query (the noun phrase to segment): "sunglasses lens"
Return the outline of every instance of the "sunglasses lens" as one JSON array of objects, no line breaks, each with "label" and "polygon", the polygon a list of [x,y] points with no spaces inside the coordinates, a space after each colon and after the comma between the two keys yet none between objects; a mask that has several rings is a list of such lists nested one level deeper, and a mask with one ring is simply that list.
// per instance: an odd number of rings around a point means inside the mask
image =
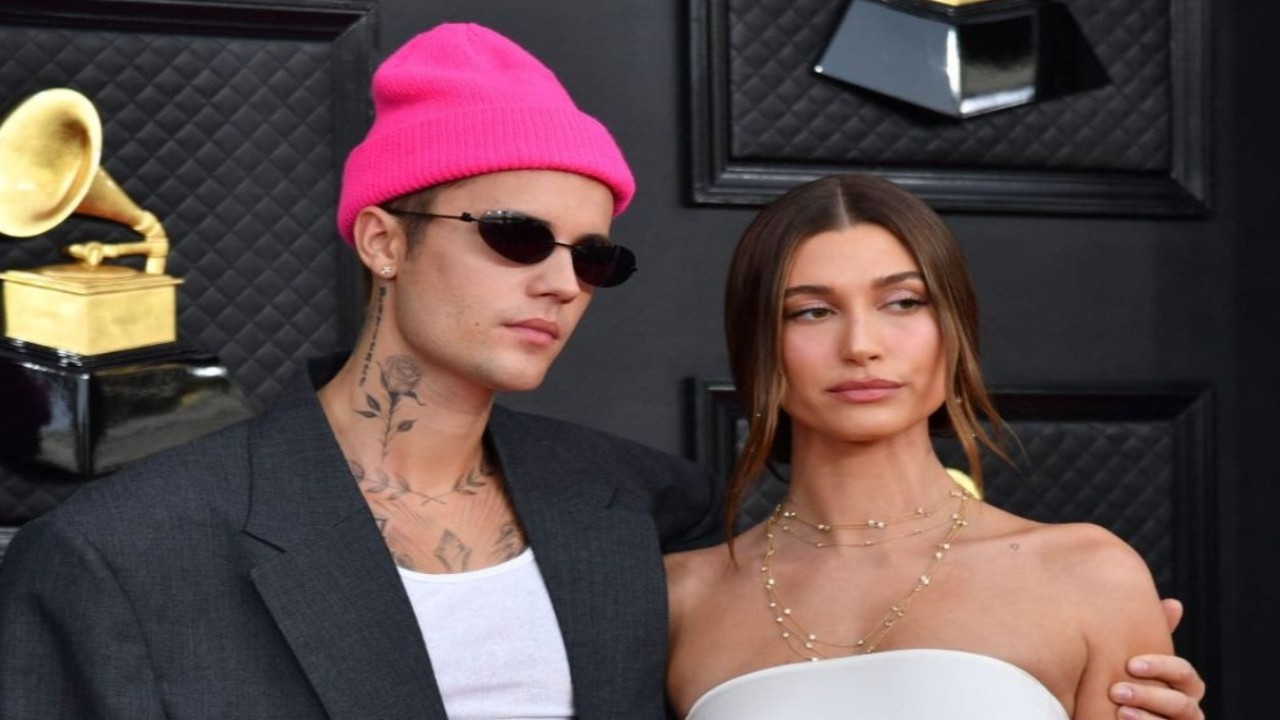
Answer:
[{"label": "sunglasses lens", "polygon": [[[545,260],[556,247],[555,237],[545,223],[537,219],[520,217],[488,217],[478,221],[481,237],[490,248],[508,260],[523,264],[534,264]],[[597,287],[611,287],[621,284],[635,272],[635,259],[631,250],[603,241],[586,240],[571,247],[575,274],[584,282]]]},{"label": "sunglasses lens", "polygon": [[634,254],[628,248],[608,243],[587,241],[574,246],[572,251],[575,273],[586,283],[599,287],[612,287],[621,284],[636,270]]},{"label": "sunglasses lens", "polygon": [[479,221],[480,235],[487,245],[508,260],[523,264],[534,264],[547,258],[555,247],[554,236],[544,223],[534,219],[517,217],[486,219]]}]

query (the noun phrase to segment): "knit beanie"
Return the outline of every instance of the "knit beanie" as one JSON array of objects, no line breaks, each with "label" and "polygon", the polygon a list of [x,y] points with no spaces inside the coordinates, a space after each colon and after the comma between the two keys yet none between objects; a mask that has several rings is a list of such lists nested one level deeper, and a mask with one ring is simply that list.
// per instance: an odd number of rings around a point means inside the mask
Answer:
[{"label": "knit beanie", "polygon": [[375,119],[366,137],[350,154],[345,165],[337,221],[342,238],[352,243],[355,219],[360,210],[427,187],[485,173],[510,170],[539,169],[570,171],[598,180],[613,191],[615,217],[625,209],[635,192],[634,179],[619,148],[603,124],[579,110],[552,71],[522,48],[493,30],[474,24],[442,24],[415,37],[384,61],[372,78]]}]

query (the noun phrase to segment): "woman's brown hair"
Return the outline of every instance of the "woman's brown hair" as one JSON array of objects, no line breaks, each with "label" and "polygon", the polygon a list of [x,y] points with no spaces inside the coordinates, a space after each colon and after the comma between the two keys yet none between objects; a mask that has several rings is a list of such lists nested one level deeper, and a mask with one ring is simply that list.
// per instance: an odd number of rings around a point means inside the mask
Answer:
[{"label": "woman's brown hair", "polygon": [[[725,298],[725,326],[731,367],[738,395],[748,413],[749,431],[730,480],[726,504],[726,524],[732,537],[741,499],[772,458],[784,418],[780,405],[785,385],[780,346],[784,285],[797,249],[808,237],[868,222],[883,227],[899,239],[921,269],[939,324],[947,373],[945,413],[965,453],[971,478],[981,487],[980,445],[1008,460],[997,440],[1003,425],[982,381],[978,358],[978,314],[976,300],[963,256],[947,226],[925,203],[893,183],[866,173],[825,177],[793,189],[762,210],[743,234],[731,261]],[[984,428],[979,418],[987,420],[996,438]]]}]

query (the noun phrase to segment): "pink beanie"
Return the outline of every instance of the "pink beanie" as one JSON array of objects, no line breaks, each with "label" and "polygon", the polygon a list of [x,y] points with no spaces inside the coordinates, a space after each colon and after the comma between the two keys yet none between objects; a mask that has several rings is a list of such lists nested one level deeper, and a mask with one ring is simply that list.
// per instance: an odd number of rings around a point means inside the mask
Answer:
[{"label": "pink beanie", "polygon": [[579,110],[552,72],[524,49],[492,30],[475,24],[442,24],[415,37],[389,57],[374,74],[371,87],[376,119],[364,140],[350,153],[345,166],[337,219],[340,235],[351,244],[356,215],[365,207],[435,185],[490,172],[525,169],[561,170],[582,174],[608,185],[614,196],[614,216],[622,212],[634,195],[635,182],[619,148],[603,124]]}]

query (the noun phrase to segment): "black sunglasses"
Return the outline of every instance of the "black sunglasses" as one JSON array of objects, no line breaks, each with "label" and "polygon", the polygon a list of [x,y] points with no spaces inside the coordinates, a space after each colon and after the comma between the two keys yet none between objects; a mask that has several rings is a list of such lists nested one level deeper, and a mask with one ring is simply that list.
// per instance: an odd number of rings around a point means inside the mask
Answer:
[{"label": "black sunglasses", "polygon": [[599,287],[614,287],[626,281],[636,270],[634,254],[628,249],[599,238],[588,238],[576,244],[558,243],[546,222],[538,219],[502,211],[489,212],[478,218],[467,212],[457,215],[446,215],[382,207],[389,214],[455,220],[477,224],[480,236],[489,247],[508,260],[527,265],[537,264],[549,257],[557,245],[569,248],[575,275],[585,283]]}]

